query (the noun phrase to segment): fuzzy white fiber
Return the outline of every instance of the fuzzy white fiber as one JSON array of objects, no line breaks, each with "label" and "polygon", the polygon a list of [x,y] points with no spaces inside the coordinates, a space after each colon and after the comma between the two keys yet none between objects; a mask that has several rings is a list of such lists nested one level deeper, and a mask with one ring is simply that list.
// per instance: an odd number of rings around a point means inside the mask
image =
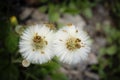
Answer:
[{"label": "fuzzy white fiber", "polygon": [[[29,27],[23,32],[23,33],[20,40],[19,45],[19,50],[24,59],[25,59],[31,63],[41,64],[47,62],[52,59],[54,55],[52,49],[52,45],[53,31],[52,31],[47,27],[44,25],[34,25]],[[44,37],[46,42],[47,40],[47,45],[42,49],[35,49],[34,45],[33,47],[34,42],[33,40],[36,34],[39,36],[41,36],[43,39]]]},{"label": "fuzzy white fiber", "polygon": [[[56,32],[53,43],[54,43],[54,52],[57,57],[59,57],[59,60],[64,63],[72,64],[76,64],[82,61],[83,61],[87,60],[88,54],[90,51],[90,47],[91,41],[90,43],[89,37],[86,32],[84,32],[81,28],[81,30],[77,27],[74,25],[67,25],[65,26]],[[74,50],[69,50],[66,46],[66,42],[69,38],[73,38],[71,37],[76,38],[81,40],[81,41],[79,45],[83,46],[79,48]]]}]

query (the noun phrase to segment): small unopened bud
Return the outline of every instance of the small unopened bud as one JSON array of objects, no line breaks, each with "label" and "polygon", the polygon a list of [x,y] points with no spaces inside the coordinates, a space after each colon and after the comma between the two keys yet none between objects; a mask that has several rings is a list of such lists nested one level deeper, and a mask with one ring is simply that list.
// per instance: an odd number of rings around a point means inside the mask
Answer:
[{"label": "small unopened bud", "polygon": [[18,23],[16,16],[12,16],[11,18],[10,16],[10,21],[12,25],[17,25]]},{"label": "small unopened bud", "polygon": [[22,66],[25,67],[29,67],[30,66],[30,62],[26,60],[23,60],[22,62]]}]

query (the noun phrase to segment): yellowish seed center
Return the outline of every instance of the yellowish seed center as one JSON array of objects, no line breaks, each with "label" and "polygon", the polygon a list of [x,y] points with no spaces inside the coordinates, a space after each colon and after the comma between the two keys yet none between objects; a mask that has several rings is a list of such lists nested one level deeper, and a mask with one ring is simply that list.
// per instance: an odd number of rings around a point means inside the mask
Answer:
[{"label": "yellowish seed center", "polygon": [[78,38],[70,37],[72,38],[67,39],[66,44],[66,48],[71,51],[81,48],[80,42],[82,41]]},{"label": "yellowish seed center", "polygon": [[73,24],[70,23],[66,25],[69,27],[72,27]]},{"label": "yellowish seed center", "polygon": [[[40,36],[36,33],[33,39],[33,46],[35,47],[35,51],[36,50],[40,49],[41,51],[47,44],[47,40],[46,42],[45,38]],[[33,50],[34,50],[34,49],[33,48]]]}]

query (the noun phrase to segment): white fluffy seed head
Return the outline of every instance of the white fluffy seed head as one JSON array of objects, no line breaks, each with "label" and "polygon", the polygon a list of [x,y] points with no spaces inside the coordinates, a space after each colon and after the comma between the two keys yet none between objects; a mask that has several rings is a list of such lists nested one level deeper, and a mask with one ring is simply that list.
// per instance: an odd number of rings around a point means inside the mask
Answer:
[{"label": "white fluffy seed head", "polygon": [[52,31],[47,27],[45,26],[47,25],[35,25],[28,27],[23,33],[20,40],[19,45],[19,50],[20,52],[23,57],[24,58],[31,63],[35,63],[40,64],[47,62],[50,60],[51,60],[51,59],[54,55],[52,51],[52,47],[51,47],[52,45],[53,31]]},{"label": "white fluffy seed head", "polygon": [[80,62],[81,61],[85,61],[87,58],[88,54],[90,51],[90,41],[88,36],[83,30],[79,30],[77,27],[72,24],[68,24],[68,25],[62,28],[57,32],[56,31],[54,42],[53,40],[54,44],[54,51],[56,55],[57,56],[58,56],[61,62],[71,64],[75,64]]}]

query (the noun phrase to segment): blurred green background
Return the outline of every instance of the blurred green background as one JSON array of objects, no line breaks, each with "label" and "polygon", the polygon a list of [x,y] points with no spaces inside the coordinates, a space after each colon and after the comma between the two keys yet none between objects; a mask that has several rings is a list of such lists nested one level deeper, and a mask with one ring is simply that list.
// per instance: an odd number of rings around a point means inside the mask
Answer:
[{"label": "blurred green background", "polygon": [[[87,24],[88,26],[90,20],[97,14],[95,11],[96,9],[100,9],[102,8],[97,8],[100,6],[104,7],[102,9],[105,9],[106,12],[102,12],[102,14],[106,14],[107,11],[109,19],[110,20],[110,24],[102,25],[102,23],[100,22],[94,22],[93,28],[95,28],[95,30],[89,29],[88,32],[90,32],[94,31],[96,35],[90,35],[93,41],[97,37],[102,37],[106,40],[104,47],[100,47],[96,54],[97,56],[98,63],[89,66],[90,70],[99,76],[99,80],[119,80],[120,78],[119,73],[120,75],[120,1],[118,0],[0,0],[0,80],[80,80],[78,79],[69,79],[68,76],[67,77],[65,73],[60,72],[61,62],[60,64],[56,58],[55,58],[51,61],[47,63],[40,65],[36,65],[32,64],[27,68],[23,67],[21,63],[22,59],[21,55],[18,51],[18,45],[20,33],[16,31],[16,26],[21,25],[25,28],[27,24],[26,21],[31,18],[30,14],[26,17],[23,19],[20,18],[20,14],[21,14],[23,9],[27,7],[27,8],[31,8],[36,9],[40,12],[47,15],[48,21],[55,24],[59,26],[58,20],[64,15],[62,14],[78,15],[82,16]],[[91,79],[81,78],[84,80],[94,80],[96,79]],[[105,16],[99,15],[97,16],[101,17]],[[28,12],[29,14],[29,9]]]}]

